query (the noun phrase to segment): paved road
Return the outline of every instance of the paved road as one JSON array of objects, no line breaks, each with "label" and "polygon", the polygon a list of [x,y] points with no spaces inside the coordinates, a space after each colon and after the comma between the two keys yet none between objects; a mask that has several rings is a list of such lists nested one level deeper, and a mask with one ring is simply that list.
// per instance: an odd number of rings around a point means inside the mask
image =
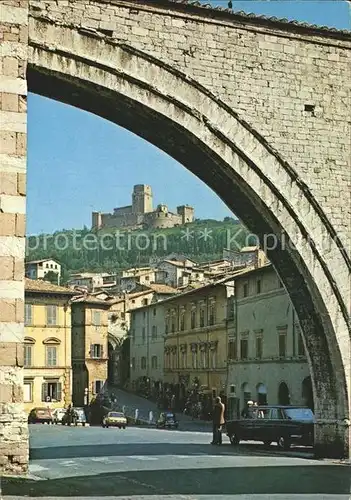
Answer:
[{"label": "paved road", "polygon": [[28,479],[3,479],[3,500],[18,500],[25,497],[60,500],[64,498],[93,500],[99,498],[105,500],[119,499],[146,500],[225,500],[229,499],[276,500],[350,500],[350,467],[326,461],[317,461],[293,452],[289,457],[275,450],[266,450],[260,445],[241,445],[233,448],[226,440],[221,448],[209,445],[211,434],[204,432],[169,431],[132,427],[125,430],[82,427],[74,428],[38,425],[31,427],[31,459],[30,472],[36,478]]}]

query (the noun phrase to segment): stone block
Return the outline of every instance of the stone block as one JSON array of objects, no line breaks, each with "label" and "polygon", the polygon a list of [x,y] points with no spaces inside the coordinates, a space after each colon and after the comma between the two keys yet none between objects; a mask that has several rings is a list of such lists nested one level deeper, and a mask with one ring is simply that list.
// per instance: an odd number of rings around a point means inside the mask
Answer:
[{"label": "stone block", "polygon": [[[28,22],[28,10],[25,8],[20,8],[20,1],[17,1],[11,5],[2,5],[1,10],[1,22],[5,23],[9,23],[19,25],[24,24],[25,26]],[[24,7],[28,5],[28,4],[21,6]]]},{"label": "stone block", "polygon": [[0,343],[0,366],[8,367],[9,366],[16,366],[23,367],[24,355],[24,347],[23,343],[9,342]]},{"label": "stone block", "polygon": [[18,96],[17,94],[3,93],[1,95],[1,110],[5,111],[9,111],[18,112]]},{"label": "stone block", "polygon": [[0,111],[0,121],[2,130],[13,132],[26,133],[27,127],[27,118],[25,113],[18,113],[18,96],[16,96],[17,100],[17,107],[16,111]]},{"label": "stone block", "polygon": [[26,174],[24,173],[18,173],[17,176],[17,191],[19,195],[25,196],[26,194]]},{"label": "stone block", "polygon": [[12,401],[12,396],[13,390],[11,385],[9,384],[2,384],[4,383],[0,384],[0,403],[11,403]]},{"label": "stone block", "polygon": [[26,222],[26,218],[24,214],[16,214],[16,236],[23,237],[25,236]]},{"label": "stone block", "polygon": [[0,236],[14,236],[16,231],[16,214],[8,213],[2,213],[0,210]]},{"label": "stone block", "polygon": [[15,173],[5,172],[1,172],[0,170],[0,194],[15,195],[17,194],[17,176]]},{"label": "stone block", "polygon": [[[23,340],[24,334],[24,324],[16,322],[17,323],[8,323],[0,322],[0,342],[18,342]],[[1,408],[0,410],[0,416],[1,414]]]},{"label": "stone block", "polygon": [[18,42],[19,40],[19,34],[11,33],[5,33],[3,38],[6,43],[6,41],[13,42]]},{"label": "stone block", "polygon": [[[1,255],[5,257],[9,256],[18,259],[23,259],[25,254],[25,238],[17,237],[13,236],[1,235],[1,230],[0,233],[0,247]],[[0,214],[0,230],[2,229],[1,220],[1,215],[13,215],[11,214]],[[15,227],[14,230],[15,233]]]},{"label": "stone block", "polygon": [[13,277],[14,278],[14,259],[11,257],[4,257],[0,256],[0,280],[12,280]]},{"label": "stone block", "polygon": [[[26,81],[24,81],[24,73],[22,77],[8,76],[3,76],[0,81],[0,92],[4,92],[22,95],[26,94]],[[21,63],[20,62],[18,71],[18,75],[20,75],[20,67]]]},{"label": "stone block", "polygon": [[14,299],[0,299],[0,315],[1,321],[6,322],[15,322],[17,321],[16,314],[16,300]]},{"label": "stone block", "polygon": [[0,130],[0,149],[1,153],[14,154],[16,154],[17,149],[16,134],[15,132],[12,132]]},{"label": "stone block", "polygon": [[27,140],[26,133],[17,133],[16,142],[16,154],[21,155],[26,155],[27,149]]},{"label": "stone block", "polygon": [[0,195],[0,210],[7,213],[12,214],[18,213],[19,214],[25,214],[26,206],[26,202],[25,197],[21,196],[14,196],[8,195],[2,194],[4,195]]},{"label": "stone block", "polygon": [[13,275],[13,279],[16,281],[20,281],[23,279],[24,275],[24,260],[22,259],[14,259],[13,262],[14,262]]},{"label": "stone block", "polygon": [[16,281],[7,281],[3,280],[1,281],[0,282],[0,298],[7,299],[23,299],[24,295],[24,283]]}]

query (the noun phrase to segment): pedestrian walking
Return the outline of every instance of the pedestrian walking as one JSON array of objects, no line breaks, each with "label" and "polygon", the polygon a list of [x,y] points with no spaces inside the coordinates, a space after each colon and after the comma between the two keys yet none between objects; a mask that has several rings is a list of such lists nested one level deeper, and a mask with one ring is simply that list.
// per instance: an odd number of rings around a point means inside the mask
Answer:
[{"label": "pedestrian walking", "polygon": [[222,427],[225,422],[224,418],[225,408],[224,404],[222,402],[220,397],[216,397],[215,403],[213,411],[213,439],[211,444],[216,445],[222,445]]}]

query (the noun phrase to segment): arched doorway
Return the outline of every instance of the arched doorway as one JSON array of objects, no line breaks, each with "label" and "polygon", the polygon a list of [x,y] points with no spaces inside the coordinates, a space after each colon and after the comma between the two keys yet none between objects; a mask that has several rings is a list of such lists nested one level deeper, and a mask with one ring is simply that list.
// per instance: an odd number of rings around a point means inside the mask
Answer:
[{"label": "arched doorway", "polygon": [[281,382],[279,385],[278,392],[278,404],[283,405],[290,405],[290,395],[288,387],[286,383],[285,382]]},{"label": "arched doorway", "polygon": [[257,403],[260,405],[266,405],[267,403],[267,389],[265,385],[261,383],[260,382],[257,386]]},{"label": "arched doorway", "polygon": [[[325,215],[292,165],[288,164],[260,133],[213,93],[172,66],[125,44],[121,46],[106,39],[92,38],[88,34],[70,27],[51,23],[39,16],[30,24],[30,52],[28,64],[28,90],[91,112],[126,128],[163,150],[186,167],[208,185],[258,237],[263,243],[268,235],[275,236],[276,244],[267,251],[268,257],[275,267],[291,298],[304,334],[311,372],[317,415],[317,448],[325,450],[333,440],[333,453],[337,455],[349,448],[349,430],[340,423],[350,416],[348,376],[350,364],[347,351],[341,347],[347,345],[348,313],[344,298],[344,277],[345,258],[341,245]],[[321,234],[328,234],[334,251],[325,253],[315,242]],[[322,443],[326,426],[318,425],[318,418],[336,422],[333,431],[328,427],[329,439]],[[55,48],[55,42],[48,44],[46,40],[60,40],[60,46]],[[330,441],[330,431],[335,433],[335,439]]]},{"label": "arched doorway", "polygon": [[314,407],[313,394],[311,377],[309,376],[303,380],[302,385],[302,397],[304,401],[304,404],[310,408],[314,411]]}]

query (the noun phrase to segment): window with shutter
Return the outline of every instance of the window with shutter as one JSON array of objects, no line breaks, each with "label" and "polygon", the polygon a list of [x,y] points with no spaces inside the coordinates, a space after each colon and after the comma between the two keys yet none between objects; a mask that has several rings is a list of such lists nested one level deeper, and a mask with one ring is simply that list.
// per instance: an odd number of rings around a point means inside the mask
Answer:
[{"label": "window with shutter", "polygon": [[32,323],[32,305],[30,304],[25,304],[25,325],[31,325]]},{"label": "window with shutter", "polygon": [[55,346],[47,346],[46,349],[46,365],[52,367],[57,366],[57,347]]},{"label": "window with shutter", "polygon": [[57,325],[57,306],[55,305],[47,305],[46,308],[47,321],[47,325],[52,325],[50,326]]},{"label": "window with shutter", "polygon": [[30,367],[32,364],[32,346],[30,345],[24,345],[24,366],[26,367]]},{"label": "window with shutter", "polygon": [[42,386],[42,401],[45,402],[48,396],[48,385],[47,383],[43,383]]},{"label": "window with shutter", "polygon": [[62,397],[62,385],[61,383],[57,383],[57,398],[56,396],[57,401],[61,401]]}]

